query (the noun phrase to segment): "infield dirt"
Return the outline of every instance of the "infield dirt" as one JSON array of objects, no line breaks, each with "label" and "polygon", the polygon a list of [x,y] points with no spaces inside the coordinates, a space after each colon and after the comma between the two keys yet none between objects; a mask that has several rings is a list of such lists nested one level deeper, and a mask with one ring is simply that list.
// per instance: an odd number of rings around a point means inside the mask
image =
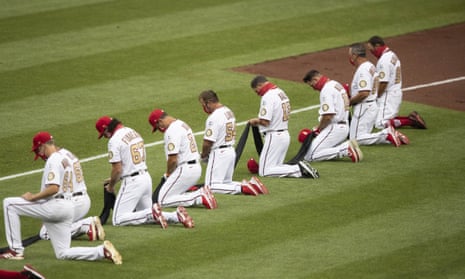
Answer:
[{"label": "infield dirt", "polygon": [[[402,63],[403,79],[403,88],[443,81],[461,77],[465,77],[465,22],[440,28],[411,33],[396,37],[384,38],[385,42],[399,57]],[[301,82],[305,73],[312,69],[317,69],[325,75],[342,83],[347,83],[351,80],[354,70],[353,66],[348,63],[348,46],[355,42],[350,42],[347,46],[311,53],[235,68],[236,71],[265,75],[269,77]],[[404,92],[403,100],[462,111],[465,111],[465,78],[458,81],[415,89]],[[376,64],[374,57],[368,53],[369,59]],[[373,34],[379,36],[383,37],[383,34]]]}]

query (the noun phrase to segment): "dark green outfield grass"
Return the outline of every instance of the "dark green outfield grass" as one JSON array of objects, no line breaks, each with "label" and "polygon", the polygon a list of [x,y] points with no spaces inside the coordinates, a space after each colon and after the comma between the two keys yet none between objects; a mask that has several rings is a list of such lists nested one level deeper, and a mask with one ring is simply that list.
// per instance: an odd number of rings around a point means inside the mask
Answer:
[{"label": "dark green outfield grass", "polygon": [[[73,151],[82,159],[87,184],[93,201],[90,214],[99,215],[102,205],[101,181],[109,175],[110,167],[105,157],[107,140],[98,140],[94,126],[97,118],[105,114],[115,116],[141,133],[147,143],[148,163],[153,181],[158,182],[166,166],[159,133],[152,134],[146,118],[153,108],[160,107],[191,124],[199,144],[206,117],[196,99],[201,90],[211,88],[218,92],[222,101],[235,111],[238,122],[238,135],[243,131],[243,122],[257,114],[259,100],[249,87],[251,75],[233,72],[231,68],[294,55],[338,47],[359,40],[364,40],[374,33],[388,37],[460,22],[465,19],[465,3],[459,0],[431,1],[315,1],[303,0],[229,1],[225,0],[167,1],[44,0],[40,1],[0,1],[0,146],[0,190],[1,198],[39,190],[41,173],[23,174],[43,167],[43,162],[33,162],[30,150],[32,136],[40,130],[50,131],[61,145]],[[120,267],[107,262],[60,261],[55,259],[50,243],[42,241],[27,248],[25,261],[0,261],[0,268],[17,270],[29,262],[50,278],[457,278],[465,278],[465,191],[462,177],[465,170],[464,113],[406,102],[401,107],[403,115],[416,108],[428,122],[428,130],[403,129],[413,144],[396,149],[390,146],[361,147],[365,158],[359,165],[344,161],[314,163],[322,175],[320,180],[263,178],[271,194],[257,197],[217,195],[219,209],[211,211],[200,208],[189,208],[197,227],[191,231],[174,225],[163,231],[157,226],[123,227],[105,226],[107,236],[122,253],[124,263]],[[298,110],[318,104],[317,94],[308,94],[308,85],[283,80],[273,80],[289,94],[294,111],[290,124],[292,140],[288,158],[298,151],[297,132],[317,120],[317,109]],[[250,176],[245,167],[246,159],[256,155],[250,139],[234,177],[238,181]],[[22,232],[25,237],[37,233],[40,227],[38,219],[22,218]],[[72,242],[74,246],[97,246],[83,239]],[[0,246],[6,246],[3,226],[0,227]]]}]

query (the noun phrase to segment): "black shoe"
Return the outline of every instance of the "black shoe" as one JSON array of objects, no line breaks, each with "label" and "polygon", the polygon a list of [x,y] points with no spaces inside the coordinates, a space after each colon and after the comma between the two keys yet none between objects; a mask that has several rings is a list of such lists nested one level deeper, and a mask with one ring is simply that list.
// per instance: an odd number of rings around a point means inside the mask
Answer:
[{"label": "black shoe", "polygon": [[300,168],[302,175],[305,177],[316,179],[320,177],[318,170],[317,170],[310,165],[307,161],[299,161],[298,164]]}]

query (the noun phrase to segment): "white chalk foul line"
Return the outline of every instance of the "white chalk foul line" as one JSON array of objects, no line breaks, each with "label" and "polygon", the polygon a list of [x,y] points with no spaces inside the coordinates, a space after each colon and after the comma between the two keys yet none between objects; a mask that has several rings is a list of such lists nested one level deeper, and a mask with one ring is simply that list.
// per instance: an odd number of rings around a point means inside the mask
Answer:
[{"label": "white chalk foul line", "polygon": [[[403,91],[410,91],[428,87],[436,86],[465,80],[465,76],[460,76],[462,77],[458,77],[444,80],[430,83],[412,86],[404,88],[403,87]],[[38,169],[21,173],[16,174],[2,177],[0,177],[0,181],[3,181],[20,177],[42,172],[44,168]],[[302,108],[294,110],[290,113],[294,114],[319,108],[319,105],[313,105],[311,106]],[[102,154],[86,158],[79,160],[83,163],[107,157],[107,154]],[[163,140],[150,143],[146,144],[146,147],[150,147],[158,145],[163,144]],[[248,121],[244,121],[236,124],[237,126],[241,126],[245,125]],[[203,135],[204,131],[200,131],[193,134],[196,136],[199,135]]]}]

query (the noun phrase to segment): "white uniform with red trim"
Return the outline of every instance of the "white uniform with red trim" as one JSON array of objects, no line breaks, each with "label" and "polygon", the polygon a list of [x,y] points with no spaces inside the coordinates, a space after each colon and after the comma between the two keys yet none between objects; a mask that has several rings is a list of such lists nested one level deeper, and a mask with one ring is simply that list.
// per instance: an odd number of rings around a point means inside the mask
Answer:
[{"label": "white uniform with red trim", "polygon": [[385,127],[389,120],[398,116],[399,111],[402,100],[402,83],[401,64],[399,59],[393,51],[388,48],[387,47],[377,62],[376,68],[380,82],[387,82],[386,91],[377,99],[379,110],[376,122],[376,127],[381,129]]},{"label": "white uniform with red trim", "polygon": [[319,112],[320,118],[324,115],[333,115],[331,124],[324,128],[317,137],[313,139],[309,150],[305,156],[304,159],[308,161],[317,161],[330,160],[336,158],[341,158],[348,155],[347,151],[349,144],[346,142],[349,131],[348,115],[349,113],[349,102],[347,94],[342,85],[338,81],[330,80],[324,84],[324,85],[320,92],[320,107]]},{"label": "white uniform with red trim", "polygon": [[114,226],[136,225],[150,223],[155,223],[152,214],[152,179],[147,169],[146,160],[146,152],[143,138],[134,130],[128,127],[123,127],[116,130],[108,142],[109,162],[114,163],[121,162],[122,166],[121,183],[115,203],[113,211],[112,222]]},{"label": "white uniform with red trim", "polygon": [[[91,201],[87,193],[87,188],[85,183],[83,171],[79,159],[70,151],[64,148],[60,148],[58,152],[63,155],[66,160],[68,160],[68,164],[73,168],[72,182],[67,189],[64,189],[64,196],[72,201],[74,206],[73,222],[71,231],[72,237],[77,237],[87,232],[92,221],[92,217],[90,217],[83,219],[87,214],[91,205]],[[40,236],[43,239],[50,239],[44,225],[41,227]]]},{"label": "white uniform with red trim", "polygon": [[73,204],[71,200],[64,198],[64,189],[68,188],[70,178],[73,174],[72,168],[62,154],[55,152],[47,159],[44,169],[41,186],[41,191],[52,184],[59,185],[59,192],[53,197],[32,202],[24,200],[22,197],[5,198],[3,203],[4,209],[6,238],[10,248],[16,252],[21,254],[25,253],[21,238],[21,231],[20,216],[26,216],[42,220],[49,234],[55,254],[58,259],[95,260],[104,258],[104,249],[102,244],[96,247],[77,247],[71,248],[71,226],[73,219]]},{"label": "white uniform with red trim", "polygon": [[350,139],[356,139],[359,145],[385,144],[389,144],[391,143],[387,140],[388,128],[376,133],[372,133],[378,112],[378,107],[376,102],[378,81],[376,75],[376,68],[371,62],[366,61],[357,68],[352,80],[350,93],[351,91],[351,97],[355,96],[361,91],[370,91],[370,94],[360,103],[353,105],[353,113],[350,125]]},{"label": "white uniform with red trim", "polygon": [[212,192],[224,194],[241,194],[241,183],[233,180],[234,169],[236,154],[234,148],[236,132],[236,126],[234,113],[227,106],[222,106],[222,107],[215,109],[208,117],[205,125],[206,127],[203,139],[213,142],[205,174],[205,185],[209,185]]},{"label": "white uniform with red trim", "polygon": [[197,183],[201,175],[200,157],[194,135],[191,129],[186,123],[178,119],[170,123],[164,134],[164,144],[166,159],[170,155],[176,155],[178,164],[176,169],[170,175],[160,189],[158,197],[158,201],[162,207],[173,207],[180,206],[189,207],[195,205],[202,205],[202,189],[191,192],[187,192],[189,188]]},{"label": "white uniform with red trim", "polygon": [[299,165],[294,165],[284,164],[285,157],[290,143],[290,137],[288,131],[288,122],[291,110],[290,101],[283,90],[275,86],[267,91],[261,98],[261,103],[258,117],[269,121],[269,127],[259,126],[259,131],[265,134],[264,144],[259,161],[259,176],[288,177],[302,177]]}]

